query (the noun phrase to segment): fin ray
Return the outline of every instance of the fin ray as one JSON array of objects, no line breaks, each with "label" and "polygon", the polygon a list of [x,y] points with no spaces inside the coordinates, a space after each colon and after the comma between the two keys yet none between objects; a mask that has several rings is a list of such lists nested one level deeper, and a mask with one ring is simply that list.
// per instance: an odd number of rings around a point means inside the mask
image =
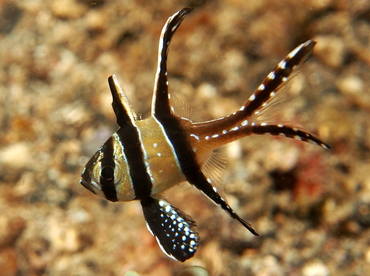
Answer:
[{"label": "fin ray", "polygon": [[213,185],[219,186],[222,182],[222,175],[226,166],[227,161],[226,158],[225,153],[218,149],[213,151],[212,152],[210,156],[207,160],[202,167],[202,170],[206,177],[211,180],[211,182],[215,184]]}]

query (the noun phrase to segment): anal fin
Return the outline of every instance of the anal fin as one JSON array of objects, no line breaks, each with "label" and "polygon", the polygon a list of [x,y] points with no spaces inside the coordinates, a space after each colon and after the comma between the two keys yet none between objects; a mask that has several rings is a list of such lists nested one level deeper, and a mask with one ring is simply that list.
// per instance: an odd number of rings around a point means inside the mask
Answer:
[{"label": "anal fin", "polygon": [[199,238],[198,233],[194,231],[195,223],[193,220],[181,211],[171,205],[166,200],[149,197],[141,201],[144,215],[149,231],[155,236],[160,247],[168,256],[178,261],[183,262],[193,256],[197,250]]}]

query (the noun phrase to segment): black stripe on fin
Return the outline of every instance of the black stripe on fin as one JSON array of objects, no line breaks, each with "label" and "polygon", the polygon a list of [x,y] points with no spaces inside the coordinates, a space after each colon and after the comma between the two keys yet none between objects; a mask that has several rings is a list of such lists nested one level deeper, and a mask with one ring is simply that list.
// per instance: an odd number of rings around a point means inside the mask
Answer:
[{"label": "black stripe on fin", "polygon": [[134,121],[136,121],[137,117],[131,106],[130,102],[129,101],[125,95],[123,90],[119,84],[117,79],[115,75],[113,75],[108,78],[108,81],[112,96],[113,99],[112,106],[116,116],[117,122],[117,124],[121,127],[128,125],[133,124]]},{"label": "black stripe on fin", "polygon": [[276,136],[284,136],[288,138],[290,138],[301,141],[308,142],[318,145],[326,149],[330,149],[330,146],[325,143],[318,138],[314,135],[307,132],[298,128],[284,125],[282,124],[274,125],[264,124],[266,125],[259,124],[253,126],[253,134],[261,135],[266,134],[270,134]]},{"label": "black stripe on fin", "polygon": [[190,13],[194,9],[190,8],[184,8],[176,13],[168,19],[163,28],[161,34],[159,42],[158,57],[158,66],[156,74],[152,104],[152,115],[160,114],[165,116],[171,114],[170,104],[168,91],[167,72],[167,60],[169,45],[172,37],[184,19],[186,15]]},{"label": "black stripe on fin", "polygon": [[308,40],[298,46],[287,55],[270,73],[264,80],[262,83],[240,110],[244,117],[249,116],[256,112],[264,106],[262,105],[272,98],[289,79],[289,77],[297,65],[298,65],[307,59],[309,54],[311,53],[316,43],[316,42],[312,40]]},{"label": "black stripe on fin", "polygon": [[112,105],[117,118],[117,122],[120,128],[117,132],[119,138],[119,142],[123,145],[124,152],[129,166],[130,175],[135,192],[136,199],[140,199],[148,197],[151,193],[152,186],[152,182],[147,169],[144,159],[144,153],[141,145],[142,143],[140,136],[139,130],[136,124],[137,116],[131,107],[130,103],[119,84],[114,74],[108,78],[108,80],[113,99]]},{"label": "black stripe on fin", "polygon": [[178,261],[183,262],[193,256],[197,250],[199,238],[198,233],[194,231],[195,222],[189,217],[178,209],[169,204],[168,202],[162,199],[157,199],[149,197],[141,201],[142,206],[145,219],[149,230],[155,236],[160,247],[168,256]]}]

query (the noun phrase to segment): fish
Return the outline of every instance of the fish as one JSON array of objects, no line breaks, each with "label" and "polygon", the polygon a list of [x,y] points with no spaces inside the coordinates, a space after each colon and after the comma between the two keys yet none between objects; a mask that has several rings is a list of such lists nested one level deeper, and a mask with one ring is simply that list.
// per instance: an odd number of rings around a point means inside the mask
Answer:
[{"label": "fish", "polygon": [[310,40],[301,44],[292,51],[273,69],[239,110],[227,116],[203,122],[194,122],[176,110],[172,103],[177,101],[169,92],[168,85],[167,61],[170,42],[173,36],[186,16],[194,9],[185,7],[168,18],[161,32],[159,43],[157,69],[152,100],[151,115],[145,119],[140,118],[134,111],[115,75],[109,76],[108,81],[113,100],[112,105],[119,128],[90,159],[82,171],[80,183],[91,192],[112,202],[139,200],[148,229],[155,238],[163,252],[176,261],[183,262],[194,256],[199,244],[200,237],[196,230],[196,223],[191,217],[164,199],[161,193],[182,182],[187,182],[201,191],[212,201],[228,213],[231,217],[239,222],[254,235],[259,236],[251,224],[240,217],[230,206],[214,186],[216,172],[222,162],[218,162],[215,150],[224,145],[252,134],[280,136],[311,143],[326,149],[331,148],[314,135],[300,128],[284,124],[269,123],[258,120],[259,113],[267,107],[291,76],[296,66],[305,60],[312,51],[317,42]]}]

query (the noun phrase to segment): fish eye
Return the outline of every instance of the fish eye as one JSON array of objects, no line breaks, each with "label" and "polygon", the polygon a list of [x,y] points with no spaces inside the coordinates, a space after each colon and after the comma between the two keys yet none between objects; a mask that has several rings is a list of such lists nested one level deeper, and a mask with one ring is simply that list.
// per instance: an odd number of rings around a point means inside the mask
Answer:
[{"label": "fish eye", "polygon": [[112,167],[108,166],[104,167],[103,167],[101,171],[101,177],[105,178],[104,179],[109,181],[113,179],[114,177],[114,169]]}]

